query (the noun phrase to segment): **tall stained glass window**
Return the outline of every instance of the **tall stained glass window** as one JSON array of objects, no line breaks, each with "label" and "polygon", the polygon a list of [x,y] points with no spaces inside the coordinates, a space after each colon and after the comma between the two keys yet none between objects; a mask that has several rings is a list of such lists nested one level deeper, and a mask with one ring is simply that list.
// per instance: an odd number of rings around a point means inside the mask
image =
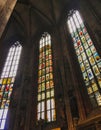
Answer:
[{"label": "tall stained glass window", "polygon": [[21,52],[22,47],[19,43],[18,40],[14,45],[13,44],[9,50],[7,58],[0,78],[0,130],[4,130],[6,120],[9,106],[10,102],[10,99],[12,92],[15,79],[15,78],[17,71],[18,66]]},{"label": "tall stained glass window", "polygon": [[54,88],[53,73],[53,69],[52,64],[53,66],[52,57],[51,42],[51,38],[49,34],[47,33],[45,33],[42,37],[40,41],[39,54],[39,62],[38,79],[38,100],[37,113],[37,117],[38,121],[42,119],[48,122],[55,121],[56,119],[55,105],[54,92]]},{"label": "tall stained glass window", "polygon": [[101,106],[101,92],[100,94],[101,86],[101,59],[95,47],[91,38],[88,33],[83,21],[81,17],[79,12],[76,10],[74,11],[72,11],[69,16],[67,22],[70,32],[74,45],[75,50],[78,60],[82,73],[82,74],[89,97],[93,106],[94,107]]}]

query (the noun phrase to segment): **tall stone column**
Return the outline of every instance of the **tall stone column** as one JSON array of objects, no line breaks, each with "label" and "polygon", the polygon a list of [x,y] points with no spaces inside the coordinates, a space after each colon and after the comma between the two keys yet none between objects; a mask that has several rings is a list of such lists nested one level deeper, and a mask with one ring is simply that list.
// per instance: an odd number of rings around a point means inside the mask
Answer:
[{"label": "tall stone column", "polygon": [[2,0],[4,1],[0,0],[0,12],[2,10],[4,6],[7,1],[8,0]]},{"label": "tall stone column", "polygon": [[9,19],[11,15],[17,1],[18,0],[0,0],[0,38],[2,34]]}]

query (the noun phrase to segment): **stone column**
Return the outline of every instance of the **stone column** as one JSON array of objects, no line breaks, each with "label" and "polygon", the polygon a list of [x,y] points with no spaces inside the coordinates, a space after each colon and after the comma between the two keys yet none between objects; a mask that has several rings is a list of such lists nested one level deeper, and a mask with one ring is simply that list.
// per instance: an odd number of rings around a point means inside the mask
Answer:
[{"label": "stone column", "polygon": [[18,0],[0,0],[0,38],[2,34],[9,19],[11,15],[17,1]]}]

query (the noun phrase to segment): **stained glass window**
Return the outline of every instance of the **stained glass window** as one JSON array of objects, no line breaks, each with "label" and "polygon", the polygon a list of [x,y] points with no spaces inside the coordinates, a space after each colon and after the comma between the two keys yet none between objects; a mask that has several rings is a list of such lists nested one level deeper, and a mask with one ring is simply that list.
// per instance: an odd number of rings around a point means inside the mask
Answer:
[{"label": "stained glass window", "polygon": [[0,130],[4,130],[6,120],[9,106],[10,102],[10,98],[12,93],[14,81],[15,81],[15,78],[17,71],[19,61],[22,47],[21,46],[18,41],[13,45],[12,45],[10,49],[9,50],[7,58],[0,78]]},{"label": "stained glass window", "polygon": [[39,120],[43,119],[47,121],[48,122],[57,120],[56,119],[55,105],[54,92],[54,88],[53,73],[53,69],[52,64],[53,66],[52,57],[51,42],[51,38],[49,34],[47,33],[45,33],[42,37],[40,41],[39,54],[39,62],[38,79],[38,98],[37,115],[37,119]]},{"label": "stained glass window", "polygon": [[85,83],[90,100],[93,106],[94,107],[101,106],[101,95],[99,90],[101,89],[101,59],[98,53],[90,36],[87,30],[81,17],[79,12],[76,9],[75,11],[71,11],[69,16],[67,22],[69,29],[74,45],[75,50],[78,60],[82,73],[83,78]]}]

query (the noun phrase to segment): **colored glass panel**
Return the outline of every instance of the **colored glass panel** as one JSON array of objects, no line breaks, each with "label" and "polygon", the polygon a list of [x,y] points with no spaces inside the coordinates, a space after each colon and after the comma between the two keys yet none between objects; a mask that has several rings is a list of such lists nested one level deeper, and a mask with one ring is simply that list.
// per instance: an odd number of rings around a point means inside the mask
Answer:
[{"label": "colored glass panel", "polygon": [[[52,64],[53,66],[52,59],[51,42],[51,38],[49,34],[47,33],[43,36],[42,37],[40,41],[39,54],[39,63],[38,80],[38,105],[37,118],[38,120],[43,119],[47,121],[48,122],[57,120],[56,119],[56,117],[53,118],[53,116],[52,111],[54,110],[55,113],[55,105],[53,109],[52,107],[51,102],[51,98],[55,103],[54,94],[54,88],[53,73],[53,69]],[[53,88],[52,90],[50,89]]]},{"label": "colored glass panel", "polygon": [[99,90],[101,87],[101,59],[93,43],[93,42],[90,37],[84,24],[79,12],[76,10],[77,11],[73,11],[70,15],[67,22],[72,38],[74,45],[75,50],[82,73],[85,84],[86,85],[88,94],[90,99],[93,106],[93,107],[100,106],[101,106],[101,95]]},{"label": "colored glass panel", "polygon": [[21,53],[22,47],[19,43],[18,40],[9,50],[8,55],[6,59],[6,61],[1,75],[0,82],[0,103],[1,101],[0,106],[0,130],[4,130],[5,125],[8,111],[9,107],[11,94],[12,94],[13,86],[15,79],[16,74],[19,62],[20,55]]}]

